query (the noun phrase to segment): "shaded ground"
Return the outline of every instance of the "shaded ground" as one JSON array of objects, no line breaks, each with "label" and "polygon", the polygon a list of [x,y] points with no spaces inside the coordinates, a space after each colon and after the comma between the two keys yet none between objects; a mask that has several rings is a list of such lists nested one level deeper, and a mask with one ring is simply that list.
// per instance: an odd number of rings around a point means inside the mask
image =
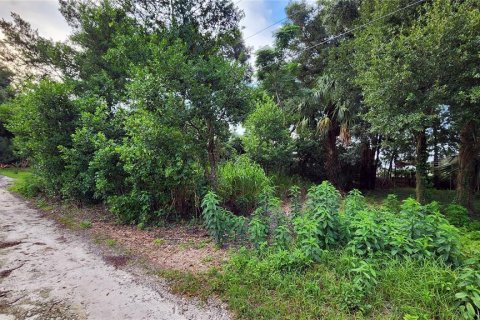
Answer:
[{"label": "shaded ground", "polygon": [[178,226],[174,228],[157,228],[153,230],[139,230],[134,227],[116,225],[106,222],[94,222],[91,229],[95,236],[99,240],[108,241],[112,240],[136,254],[139,254],[148,260],[149,263],[153,264],[161,269],[196,272],[206,271],[212,267],[220,265],[226,258],[226,252],[215,247],[208,235],[203,229],[191,228],[183,226]]},{"label": "shaded ground", "polygon": [[229,319],[228,314],[220,304],[201,307],[196,303],[182,299],[171,294],[164,283],[147,277],[138,270],[123,268],[128,265],[128,256],[115,254],[104,255],[82,238],[57,227],[53,221],[41,217],[38,211],[29,208],[26,203],[6,191],[7,178],[0,176],[0,319]]}]

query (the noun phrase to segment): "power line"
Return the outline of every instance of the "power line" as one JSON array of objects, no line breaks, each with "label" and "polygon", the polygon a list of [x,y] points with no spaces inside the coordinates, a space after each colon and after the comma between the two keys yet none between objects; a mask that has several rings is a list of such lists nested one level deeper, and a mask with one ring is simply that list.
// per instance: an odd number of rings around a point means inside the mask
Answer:
[{"label": "power line", "polygon": [[404,7],[398,9],[380,17],[372,20],[369,22],[348,30],[342,33],[335,36],[329,38],[321,42],[308,47],[298,53],[300,54],[306,51],[326,43],[334,40],[352,32],[356,30],[360,29],[373,23],[383,19],[401,11],[407,9],[411,7],[419,4],[427,0],[419,0],[414,2],[413,2]]},{"label": "power line", "polygon": [[288,17],[284,17],[283,19],[279,20],[272,24],[264,28],[249,36],[244,39],[245,40],[246,40],[255,36],[272,27],[288,19]]}]

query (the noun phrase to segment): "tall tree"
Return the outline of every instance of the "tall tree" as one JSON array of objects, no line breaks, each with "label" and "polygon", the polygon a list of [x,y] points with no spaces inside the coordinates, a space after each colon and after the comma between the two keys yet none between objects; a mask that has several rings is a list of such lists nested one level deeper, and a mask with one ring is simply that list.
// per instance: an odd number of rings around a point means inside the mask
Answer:
[{"label": "tall tree", "polygon": [[480,59],[478,47],[478,42],[480,38],[480,3],[476,1],[437,1],[436,6],[427,14],[425,32],[434,33],[443,50],[440,60],[442,75],[441,82],[444,86],[445,99],[448,104],[453,127],[457,129],[460,141],[459,145],[457,185],[457,200],[468,209],[470,214],[478,216],[479,212],[475,212],[474,203],[474,196],[479,183],[480,163],[480,142],[479,138],[480,126],[480,118],[474,115],[480,114]]},{"label": "tall tree", "polygon": [[[376,22],[357,32],[356,43],[356,63],[358,74],[357,81],[361,85],[364,99],[369,108],[365,117],[372,125],[374,131],[381,133],[389,139],[395,139],[401,131],[407,131],[414,137],[416,145],[416,196],[418,201],[424,202],[427,173],[427,143],[426,130],[432,126],[438,114],[441,102],[438,82],[440,75],[438,71],[439,61],[435,57],[441,53],[442,48],[435,40],[433,35],[422,34],[423,23],[417,19],[423,6],[405,8],[401,0],[382,1],[374,1],[373,8],[369,2],[364,9],[364,19],[375,19]],[[387,16],[396,10],[398,14]],[[380,18],[385,16],[389,18]]]},{"label": "tall tree", "polygon": [[346,185],[340,180],[341,172],[338,151],[338,139],[346,143],[349,139],[349,126],[355,114],[353,110],[360,102],[358,91],[348,75],[353,69],[348,58],[348,47],[349,37],[327,40],[353,26],[358,16],[359,1],[349,0],[347,1],[319,1],[315,6],[304,2],[293,2],[287,6],[286,12],[289,20],[276,35],[275,49],[259,50],[257,61],[258,73],[263,85],[281,104],[298,114],[295,125],[303,125],[303,130],[308,127],[316,133],[316,139],[323,141],[325,157],[325,171],[328,179],[338,187],[342,188]]}]

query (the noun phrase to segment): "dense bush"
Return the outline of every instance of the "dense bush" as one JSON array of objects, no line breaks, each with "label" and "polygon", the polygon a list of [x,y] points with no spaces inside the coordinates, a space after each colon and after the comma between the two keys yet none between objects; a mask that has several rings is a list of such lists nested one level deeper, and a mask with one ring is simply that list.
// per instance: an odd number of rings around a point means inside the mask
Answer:
[{"label": "dense bush", "polygon": [[411,257],[417,259],[435,258],[457,266],[461,257],[459,231],[440,215],[438,204],[434,203],[422,206],[413,199],[406,199],[400,207],[400,211],[394,212],[382,208],[378,209],[368,207],[360,192],[354,190],[346,196],[343,213],[340,209],[340,194],[330,183],[324,182],[320,185],[311,187],[308,192],[304,209],[293,201],[294,210],[291,220],[282,212],[278,203],[272,206],[272,198],[264,199],[256,197],[259,205],[250,223],[250,238],[257,249],[262,243],[279,244],[278,247],[284,249],[288,248],[301,250],[312,262],[320,259],[322,250],[345,247],[354,255],[361,257]]},{"label": "dense bush", "polygon": [[68,148],[73,144],[71,136],[74,132],[80,113],[71,95],[73,89],[69,85],[48,80],[43,80],[36,84],[32,84],[28,86],[14,99],[8,104],[14,112],[6,127],[15,135],[14,142],[21,157],[31,159],[36,172],[43,181],[47,192],[58,194],[63,184],[63,174],[66,162],[61,158],[60,146]]},{"label": "dense bush", "polygon": [[259,165],[255,163],[246,156],[240,156],[235,160],[227,161],[220,165],[218,172],[218,181],[217,192],[225,205],[234,212],[238,214],[248,214],[252,212],[258,203],[260,195],[270,183],[264,171]]},{"label": "dense bush", "polygon": [[95,96],[77,100],[76,104],[80,110],[84,110],[81,114],[75,131],[72,135],[72,142],[70,147],[59,146],[59,150],[65,163],[63,175],[62,193],[64,197],[86,201],[105,201],[108,196],[120,193],[123,189],[125,174],[119,159],[119,155],[115,153],[115,146],[119,144],[124,135],[123,127],[124,112],[120,110],[113,112]]},{"label": "dense bush", "polygon": [[466,208],[460,205],[456,204],[447,204],[443,209],[443,213],[448,221],[452,224],[458,227],[462,227],[467,225],[470,220],[468,216],[468,212]]},{"label": "dense bush", "polygon": [[315,219],[317,228],[316,229],[317,241],[322,249],[327,249],[337,245],[340,240],[341,223],[339,215],[340,194],[331,183],[324,181],[321,185],[311,187],[308,192],[305,211],[305,215]]},{"label": "dense bush", "polygon": [[[122,145],[116,148],[126,174],[126,184],[130,192],[114,199],[131,198],[125,202],[134,204],[137,200],[142,205],[127,206],[124,214],[135,218],[133,221],[138,223],[140,218],[145,224],[149,220],[148,214],[151,213],[154,221],[159,212],[184,214],[195,209],[195,197],[199,194],[201,185],[203,181],[203,171],[195,157],[194,146],[189,136],[179,128],[163,124],[165,120],[159,114],[142,110],[130,114],[125,122],[126,137]],[[122,206],[117,206],[118,210],[122,211]]]},{"label": "dense bush", "polygon": [[[7,127],[15,136],[15,143],[22,157],[31,160],[47,191],[59,196],[84,202],[105,202],[122,223],[154,224],[160,219],[176,219],[198,215],[200,211],[200,198],[209,187],[216,186],[217,171],[232,126],[239,124],[251,109],[251,89],[248,85],[248,68],[241,60],[243,46],[232,48],[233,39],[237,37],[237,13],[228,3],[216,5],[208,22],[202,22],[204,28],[200,31],[194,19],[188,19],[181,32],[164,25],[155,30],[145,30],[145,25],[126,12],[124,6],[91,3],[79,6],[72,2],[71,10],[78,10],[75,18],[78,29],[73,41],[78,47],[64,46],[74,61],[66,71],[51,67],[64,77],[64,84],[46,79],[20,89],[19,95],[5,108],[13,111]],[[88,41],[92,34],[101,35],[102,41]]]}]

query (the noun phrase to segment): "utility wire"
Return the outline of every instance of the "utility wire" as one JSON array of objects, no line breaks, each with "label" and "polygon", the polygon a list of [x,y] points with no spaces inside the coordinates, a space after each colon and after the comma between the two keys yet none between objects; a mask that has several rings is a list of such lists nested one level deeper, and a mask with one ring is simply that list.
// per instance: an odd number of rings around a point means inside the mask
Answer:
[{"label": "utility wire", "polygon": [[334,40],[352,32],[356,30],[360,29],[373,23],[383,19],[401,11],[407,9],[411,7],[419,4],[426,1],[427,0],[419,0],[414,2],[413,2],[404,7],[398,9],[380,17],[372,20],[367,23],[361,25],[346,31],[342,33],[335,36],[329,38],[321,42],[308,47],[298,53],[300,54],[311,49],[326,43]]},{"label": "utility wire", "polygon": [[255,36],[272,27],[288,19],[288,17],[284,17],[283,19],[279,20],[272,24],[264,28],[249,36],[244,39],[245,40],[249,39]]}]

